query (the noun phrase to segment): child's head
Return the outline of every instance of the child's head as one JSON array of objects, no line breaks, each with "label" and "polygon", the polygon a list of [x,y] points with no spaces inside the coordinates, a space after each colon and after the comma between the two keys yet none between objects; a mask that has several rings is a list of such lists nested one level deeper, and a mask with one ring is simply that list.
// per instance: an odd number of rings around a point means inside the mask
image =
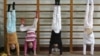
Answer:
[{"label": "child's head", "polygon": [[11,44],[10,47],[13,51],[15,48],[15,44]]},{"label": "child's head", "polygon": [[58,47],[58,44],[54,44],[54,47]]},{"label": "child's head", "polygon": [[32,48],[33,47],[33,43],[31,42],[29,42],[28,45],[29,48]]}]

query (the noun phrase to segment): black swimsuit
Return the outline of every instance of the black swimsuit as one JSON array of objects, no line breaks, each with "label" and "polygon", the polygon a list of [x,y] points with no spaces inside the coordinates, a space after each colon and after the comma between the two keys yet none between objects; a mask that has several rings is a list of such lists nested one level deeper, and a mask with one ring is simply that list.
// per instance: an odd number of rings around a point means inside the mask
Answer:
[{"label": "black swimsuit", "polygon": [[62,45],[61,34],[61,30],[59,33],[55,33],[52,29],[51,35],[49,48],[49,54],[51,54],[53,52],[51,51],[54,46],[54,44],[58,44],[58,48],[60,49],[60,55],[62,55]]}]

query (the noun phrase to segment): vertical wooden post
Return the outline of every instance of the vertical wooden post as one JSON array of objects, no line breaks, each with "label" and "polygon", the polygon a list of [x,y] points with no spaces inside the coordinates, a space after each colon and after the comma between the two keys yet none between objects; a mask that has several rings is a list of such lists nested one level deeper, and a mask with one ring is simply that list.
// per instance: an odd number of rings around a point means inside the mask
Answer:
[{"label": "vertical wooden post", "polygon": [[73,0],[70,0],[70,51],[72,54],[73,50],[73,39],[72,41],[73,37]]},{"label": "vertical wooden post", "polygon": [[37,16],[38,20],[38,22],[37,26],[38,24],[37,29],[37,52],[40,52],[40,47],[39,43],[41,42],[39,42],[40,36],[40,29],[39,31],[40,27],[40,12],[39,14],[40,10],[40,6],[39,8],[40,4],[39,5],[40,1],[41,0],[37,0],[37,14],[38,12]]},{"label": "vertical wooden post", "polygon": [[6,18],[6,14],[7,6],[6,8],[7,0],[4,0],[4,4],[3,5],[4,9],[3,14],[4,12],[4,43],[5,53],[7,49],[6,48],[6,39],[7,35],[6,24],[7,19]]}]

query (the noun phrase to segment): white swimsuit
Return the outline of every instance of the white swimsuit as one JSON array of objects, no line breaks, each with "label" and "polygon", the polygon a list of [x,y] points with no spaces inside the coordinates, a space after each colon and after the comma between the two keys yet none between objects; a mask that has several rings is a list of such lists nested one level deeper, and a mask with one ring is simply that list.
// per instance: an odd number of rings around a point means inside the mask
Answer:
[{"label": "white swimsuit", "polygon": [[55,33],[59,33],[60,32],[62,27],[61,24],[61,7],[58,5],[57,4],[54,8],[53,18],[52,25],[52,31],[53,29]]},{"label": "white swimsuit", "polygon": [[[86,13],[84,21],[84,30],[85,28],[89,28],[93,29],[93,17],[94,9],[94,5],[93,0],[87,0],[87,4]],[[84,34],[83,39],[83,43],[86,44],[94,44],[95,42],[94,35],[93,31],[92,33],[88,35],[88,34],[84,32],[83,36]],[[89,2],[91,5],[89,7]]]}]

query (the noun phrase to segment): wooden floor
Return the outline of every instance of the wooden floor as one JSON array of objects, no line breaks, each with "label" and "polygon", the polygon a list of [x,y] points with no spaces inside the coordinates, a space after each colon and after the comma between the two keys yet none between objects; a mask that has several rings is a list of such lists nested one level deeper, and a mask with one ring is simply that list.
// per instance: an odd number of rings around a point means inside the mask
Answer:
[{"label": "wooden floor", "polygon": [[[61,56],[92,56],[92,55],[89,54],[89,52],[88,50],[87,55],[82,55],[82,51],[76,51],[72,53],[67,52],[63,52],[63,55]],[[41,52],[36,55],[38,56],[48,56],[48,52],[46,51],[41,51]],[[99,52],[95,52],[93,56],[97,56],[100,56],[100,52],[98,51]],[[60,53],[56,52],[55,53],[54,52],[52,56],[59,56],[59,54]],[[24,56],[23,53],[23,51],[20,56]],[[26,56],[34,56],[31,54],[29,55],[29,54]],[[13,55],[11,56],[15,56],[17,55]]]}]

